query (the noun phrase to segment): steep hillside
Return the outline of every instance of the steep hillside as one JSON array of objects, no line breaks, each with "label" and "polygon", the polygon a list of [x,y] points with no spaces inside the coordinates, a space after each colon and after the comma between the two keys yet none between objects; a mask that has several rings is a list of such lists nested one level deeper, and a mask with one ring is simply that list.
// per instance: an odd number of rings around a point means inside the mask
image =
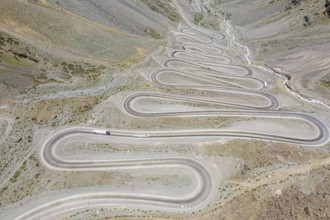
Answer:
[{"label": "steep hillside", "polygon": [[[163,1],[108,1],[104,0],[96,1],[91,0],[75,1],[49,0],[2,0],[0,10],[0,98],[8,98],[23,94],[38,86],[64,89],[58,85],[66,85],[65,88],[79,85],[84,87],[102,80],[106,76],[110,76],[117,68],[127,68],[142,60],[152,51],[156,50],[165,43],[165,38],[168,28],[176,26],[180,18],[171,0]],[[162,6],[162,11],[158,9]]]},{"label": "steep hillside", "polygon": [[[139,75],[130,71],[131,67],[144,60],[151,52],[163,48],[168,30],[176,27],[180,18],[170,0],[158,0],[151,3],[147,1],[116,1],[86,0],[72,1],[50,0],[2,0],[0,4],[0,148],[0,175],[2,180],[14,170],[17,163],[31,152],[34,129],[42,127],[54,127],[58,124],[76,124],[90,122],[90,110],[103,100],[123,90],[128,91],[145,84],[144,79]],[[154,3],[158,7],[163,6],[164,11],[154,9]],[[18,198],[11,195],[14,200]],[[2,190],[0,195],[4,195]]]},{"label": "steep hillside", "polygon": [[230,19],[236,27],[236,29],[241,35],[241,40],[245,42],[252,50],[252,55],[254,62],[262,65],[266,64],[275,68],[279,68],[291,76],[291,86],[296,90],[306,97],[316,98],[330,104],[330,91],[329,86],[330,70],[330,19],[328,14],[325,0],[236,0],[232,1],[226,0],[216,0],[217,8]]},{"label": "steep hillside", "polygon": [[[163,17],[162,14],[158,13],[152,8],[148,8],[142,3],[137,4],[135,1],[126,0],[120,1],[113,1],[101,0],[95,1],[91,0],[79,1],[71,1],[59,0],[54,2],[65,9],[81,17],[98,23],[101,25],[109,26],[121,31],[142,36],[145,35],[144,29],[147,27],[152,28],[163,35],[167,29],[167,25],[168,20]],[[154,1],[158,3],[162,1]]]},{"label": "steep hillside", "polygon": [[74,58],[84,57],[93,60],[117,64],[126,59],[135,59],[136,56],[140,56],[141,51],[147,52],[154,50],[162,42],[151,37],[147,30],[153,30],[153,33],[157,33],[157,38],[163,38],[169,26],[173,25],[176,23],[163,15],[154,11],[145,4],[139,4],[132,1],[96,1],[86,0],[82,1],[42,0],[5,0],[1,3],[0,24],[0,30],[16,37],[25,42],[35,46],[42,51],[61,57]]}]

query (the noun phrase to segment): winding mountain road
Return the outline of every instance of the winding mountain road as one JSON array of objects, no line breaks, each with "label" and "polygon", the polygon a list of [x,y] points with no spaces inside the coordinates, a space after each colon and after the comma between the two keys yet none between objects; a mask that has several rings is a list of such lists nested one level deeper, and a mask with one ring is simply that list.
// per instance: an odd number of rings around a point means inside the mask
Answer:
[{"label": "winding mountain road", "polygon": [[[243,65],[235,64],[235,60],[224,49],[217,46],[227,39],[225,35],[194,25],[188,14],[202,11],[202,3],[193,6],[186,1],[181,5],[178,1],[174,1],[185,22],[180,25],[180,31],[173,34],[172,41],[177,47],[163,63],[161,67],[153,71],[150,76],[150,80],[155,86],[211,92],[217,95],[207,98],[192,96],[145,92],[139,92],[128,95],[123,102],[123,109],[133,117],[233,117],[247,119],[255,118],[279,121],[293,120],[309,125],[311,135],[307,136],[303,133],[294,134],[269,131],[256,131],[247,127],[240,129],[227,128],[209,129],[175,129],[171,131],[163,131],[103,130],[109,131],[110,135],[95,132],[96,128],[76,127],[61,129],[51,135],[45,142],[40,151],[41,161],[46,168],[59,171],[114,170],[134,169],[137,173],[140,169],[158,168],[183,168],[195,183],[195,189],[189,194],[174,196],[140,193],[118,193],[99,190],[79,193],[67,193],[67,195],[50,197],[43,202],[29,204],[23,209],[10,211],[4,214],[0,219],[49,219],[67,213],[74,212],[92,207],[117,206],[139,207],[164,211],[191,211],[203,208],[211,201],[212,195],[217,189],[217,183],[212,177],[216,175],[207,162],[187,157],[168,157],[133,159],[134,158],[113,159],[105,156],[101,158],[94,156],[71,155],[66,152],[72,144],[81,142],[97,144],[138,141],[143,144],[147,142],[186,139],[220,139],[224,137],[268,140],[315,147],[325,145],[329,140],[329,130],[323,122],[313,116],[303,113],[283,111],[278,110],[280,105],[279,101],[272,95],[266,92],[267,84],[264,80],[255,76],[251,69]],[[161,105],[167,102],[176,103],[183,108],[168,110]],[[160,101],[159,108],[149,108],[145,103],[154,100]],[[207,106],[198,110],[185,108],[185,104]]]}]

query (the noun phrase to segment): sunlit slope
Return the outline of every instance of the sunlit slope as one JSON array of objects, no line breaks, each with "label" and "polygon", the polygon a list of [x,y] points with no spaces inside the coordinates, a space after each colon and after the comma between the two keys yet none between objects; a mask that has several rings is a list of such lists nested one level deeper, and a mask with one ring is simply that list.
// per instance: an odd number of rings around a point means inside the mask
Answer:
[{"label": "sunlit slope", "polygon": [[330,101],[329,78],[330,80],[330,58],[329,54],[330,48],[330,18],[328,14],[325,0],[260,0],[215,0],[216,6],[236,27],[237,34],[245,44],[249,46],[251,51],[251,57],[254,63],[279,68],[290,76],[289,85],[295,90],[305,97],[320,100],[329,105]]},{"label": "sunlit slope", "polygon": [[[118,64],[125,60],[130,59],[134,60],[137,57],[141,56],[141,52],[146,53],[157,48],[161,44],[161,40],[155,38],[162,38],[168,27],[176,23],[165,16],[154,11],[145,4],[133,1],[94,1],[86,0],[82,1],[24,0],[3,0],[0,9],[0,27],[3,31],[8,33],[51,54],[55,54],[60,57],[83,57],[101,61],[105,61],[111,64]],[[147,30],[153,30],[153,34],[147,33]]]}]

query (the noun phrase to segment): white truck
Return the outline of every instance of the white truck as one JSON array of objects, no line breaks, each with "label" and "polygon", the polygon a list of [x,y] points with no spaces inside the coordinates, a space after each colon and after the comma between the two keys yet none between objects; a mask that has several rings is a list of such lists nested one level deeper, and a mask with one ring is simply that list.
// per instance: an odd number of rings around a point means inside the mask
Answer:
[{"label": "white truck", "polygon": [[102,135],[110,135],[110,131],[104,130],[93,130],[94,135],[95,134]]},{"label": "white truck", "polygon": [[133,134],[133,137],[142,138],[148,138],[149,136],[149,134]]}]

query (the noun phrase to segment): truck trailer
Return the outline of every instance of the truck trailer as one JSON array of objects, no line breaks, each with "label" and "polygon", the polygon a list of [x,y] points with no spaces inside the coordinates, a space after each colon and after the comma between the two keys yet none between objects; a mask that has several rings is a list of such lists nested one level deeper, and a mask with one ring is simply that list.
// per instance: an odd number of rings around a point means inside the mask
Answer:
[{"label": "truck trailer", "polygon": [[110,131],[104,130],[93,130],[94,135],[95,134],[102,135],[110,135]]},{"label": "truck trailer", "polygon": [[149,134],[133,134],[133,137],[142,138],[148,138],[149,136]]}]

